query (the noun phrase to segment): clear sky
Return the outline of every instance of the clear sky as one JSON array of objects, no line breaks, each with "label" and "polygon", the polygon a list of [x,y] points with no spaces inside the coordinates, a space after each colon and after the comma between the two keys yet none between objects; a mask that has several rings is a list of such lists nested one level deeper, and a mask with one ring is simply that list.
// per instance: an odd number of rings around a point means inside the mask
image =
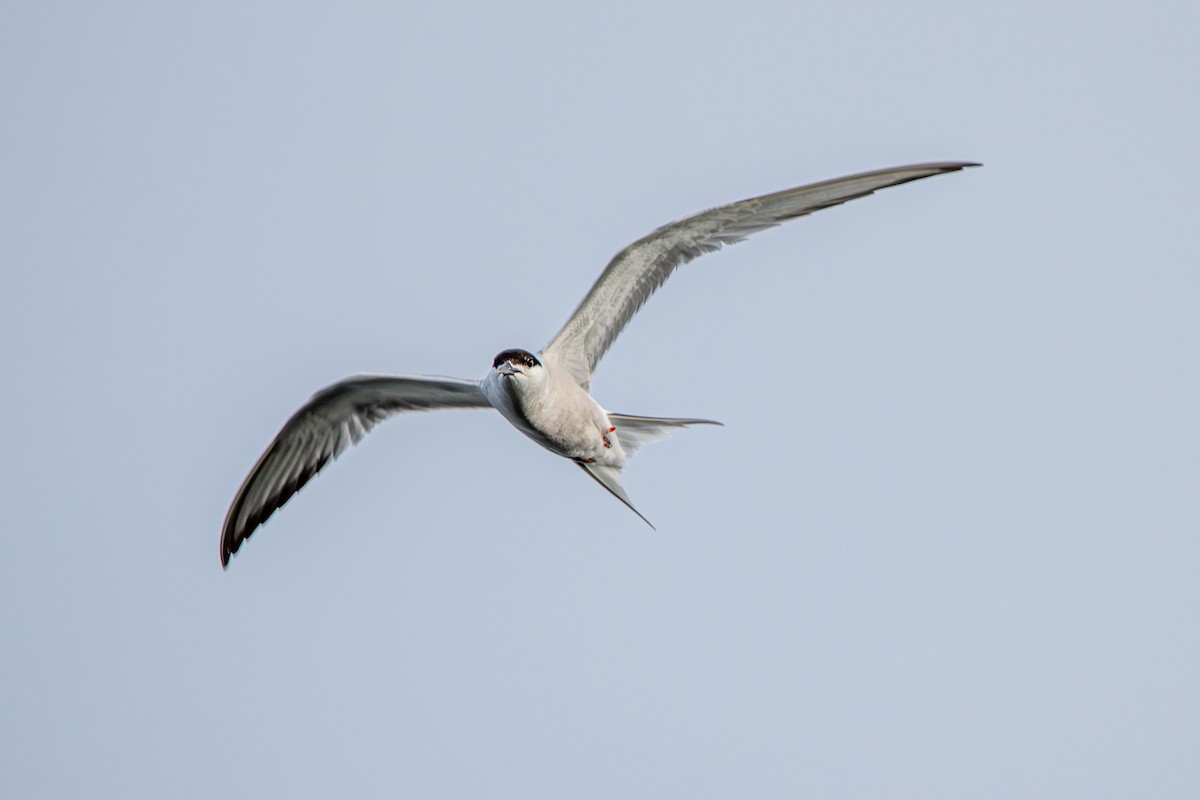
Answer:
[{"label": "clear sky", "polygon": [[[788,3],[5,3],[0,9],[0,390],[4,564],[0,598],[0,793],[4,798],[665,798],[1192,798],[1200,796],[1200,511],[1200,267],[1195,256],[1200,12],[1195,3]],[[638,454],[624,482],[655,533],[574,467],[533,445],[492,412],[445,412],[390,420],[302,491],[220,571],[217,536],[229,500],[275,430],[315,389],[361,370],[482,376],[500,349],[543,346],[617,249],[662,223],[720,203],[861,170],[950,158],[985,161],[985,168],[908,185],[791,223],[685,267],[640,313],[602,363],[592,389],[615,412],[719,418],[726,428],[687,430]]]}]

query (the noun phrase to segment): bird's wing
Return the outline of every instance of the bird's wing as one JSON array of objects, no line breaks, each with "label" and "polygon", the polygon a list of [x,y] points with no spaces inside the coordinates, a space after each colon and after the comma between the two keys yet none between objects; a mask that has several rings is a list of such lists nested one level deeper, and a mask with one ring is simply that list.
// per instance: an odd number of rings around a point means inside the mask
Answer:
[{"label": "bird's wing", "polygon": [[320,390],[287,421],[241,485],[227,513],[222,530],[220,556],[223,568],[251,534],[330,461],[355,444],[380,421],[396,413],[447,408],[491,408],[477,382],[450,378],[383,375],[357,375]]},{"label": "bird's wing", "polygon": [[699,256],[739,242],[751,234],[810,213],[868,195],[880,189],[973,166],[973,162],[947,162],[905,166],[868,172],[803,186],[714,208],[661,227],[622,250],[614,257],[560,331],[542,351],[568,369],[579,384],[587,388],[597,364],[630,319],[677,267]]}]

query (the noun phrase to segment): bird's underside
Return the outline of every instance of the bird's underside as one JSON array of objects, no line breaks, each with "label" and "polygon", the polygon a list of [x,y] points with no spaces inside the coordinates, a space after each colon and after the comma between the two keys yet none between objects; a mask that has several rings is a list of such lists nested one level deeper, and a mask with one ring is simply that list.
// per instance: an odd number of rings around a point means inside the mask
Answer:
[{"label": "bird's underside", "polygon": [[640,516],[618,480],[625,460],[646,443],[663,437],[673,428],[714,422],[695,419],[666,419],[610,414],[597,405],[588,392],[595,367],[628,321],[676,268],[698,257],[783,222],[900,184],[977,165],[969,162],[943,162],[879,170],[803,186],[718,207],[665,225],[623,249],[613,258],[560,331],[538,353],[515,349],[500,353],[483,381],[424,376],[360,375],[345,379],[318,392],[287,421],[242,483],[228,511],[222,531],[220,554],[223,567],[257,528],[324,467],[384,419],[402,412],[456,408],[495,408],[534,441],[574,461]]}]

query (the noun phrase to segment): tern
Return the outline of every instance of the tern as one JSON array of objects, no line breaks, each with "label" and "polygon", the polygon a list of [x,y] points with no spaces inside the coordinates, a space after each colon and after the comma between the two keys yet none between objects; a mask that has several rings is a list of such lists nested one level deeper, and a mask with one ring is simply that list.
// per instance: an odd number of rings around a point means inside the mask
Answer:
[{"label": "tern", "polygon": [[784,222],[900,184],[980,165],[973,162],[943,162],[893,167],[810,184],[725,205],[667,224],[621,250],[610,262],[559,332],[538,352],[513,348],[495,355],[491,369],[481,381],[431,376],[370,374],[352,376],[320,390],[287,421],[240,486],[226,515],[220,542],[220,558],[223,569],[249,536],[329,463],[386,418],[404,412],[454,408],[495,409],[521,432],[553,453],[574,462],[646,522],[623,488],[620,477],[629,460],[643,445],[666,437],[674,429],[717,422],[703,419],[642,417],[608,412],[590,395],[590,383],[596,366],[630,319],[679,266]]}]

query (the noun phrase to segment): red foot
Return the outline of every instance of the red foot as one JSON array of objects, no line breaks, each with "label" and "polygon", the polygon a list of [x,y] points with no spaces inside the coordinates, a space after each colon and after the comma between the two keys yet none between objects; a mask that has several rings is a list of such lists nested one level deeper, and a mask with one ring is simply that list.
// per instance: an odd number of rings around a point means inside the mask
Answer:
[{"label": "red foot", "polygon": [[602,435],[602,441],[605,448],[611,448],[612,444],[607,435],[607,433],[611,433],[616,430],[615,426],[608,427],[606,434],[603,434]]}]

